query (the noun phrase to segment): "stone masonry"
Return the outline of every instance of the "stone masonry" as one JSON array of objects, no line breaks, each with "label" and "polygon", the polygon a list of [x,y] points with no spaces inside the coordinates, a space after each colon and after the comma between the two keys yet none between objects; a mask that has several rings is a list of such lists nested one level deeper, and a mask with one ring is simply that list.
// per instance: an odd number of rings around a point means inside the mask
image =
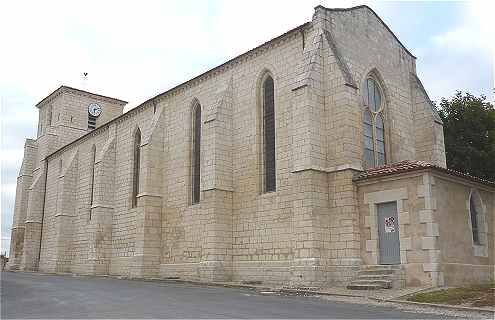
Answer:
[{"label": "stone masonry", "polygon": [[[18,178],[9,269],[101,275],[106,274],[138,278],[169,277],[208,281],[258,281],[299,286],[320,286],[346,283],[354,277],[362,264],[374,263],[363,246],[375,246],[376,238],[367,240],[361,224],[363,194],[352,178],[363,170],[363,84],[371,74],[383,90],[387,164],[409,159],[426,161],[445,168],[442,124],[416,73],[416,59],[372,10],[365,6],[343,9],[329,9],[317,6],[312,20],[233,59],[161,94],[122,115],[124,101],[63,86],[38,103],[39,127],[37,140],[26,139],[24,158]],[[274,79],[276,150],[276,192],[263,193],[262,183],[261,79],[268,74]],[[198,103],[201,107],[201,166],[200,203],[191,204],[192,144],[192,107]],[[134,141],[137,132],[141,134],[140,142],[137,205],[133,207]],[[89,103],[97,103],[103,108],[94,131],[87,128]]]}]

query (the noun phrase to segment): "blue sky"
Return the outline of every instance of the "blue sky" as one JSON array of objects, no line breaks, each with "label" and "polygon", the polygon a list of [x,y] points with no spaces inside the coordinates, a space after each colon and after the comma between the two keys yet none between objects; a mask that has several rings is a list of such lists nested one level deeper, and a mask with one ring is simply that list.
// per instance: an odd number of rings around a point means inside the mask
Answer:
[{"label": "blue sky", "polygon": [[[484,94],[493,100],[494,48],[494,1],[447,2],[379,1],[299,1],[237,1],[233,0],[213,1],[89,1],[4,1],[0,3],[0,44],[1,172],[1,250],[8,252],[17,174],[21,163],[25,137],[35,137],[37,125],[37,111],[34,104],[63,84],[119,98],[130,102],[126,110],[163,91],[219,64],[311,19],[314,7],[319,4],[329,7],[348,7],[366,3],[384,20],[404,44],[417,58],[417,71],[433,101],[452,96],[456,90],[468,91],[476,95]],[[81,74],[88,71],[88,81],[83,86]]]}]

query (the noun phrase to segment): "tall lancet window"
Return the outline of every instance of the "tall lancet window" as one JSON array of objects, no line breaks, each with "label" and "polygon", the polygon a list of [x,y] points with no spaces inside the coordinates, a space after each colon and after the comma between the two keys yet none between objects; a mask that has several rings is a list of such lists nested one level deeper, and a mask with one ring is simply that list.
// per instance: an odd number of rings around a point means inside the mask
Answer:
[{"label": "tall lancet window", "polygon": [[[89,200],[90,206],[92,206],[94,199],[94,189],[95,171],[95,167],[96,151],[96,147],[97,146],[93,145],[91,150],[90,157],[90,202]],[[89,218],[91,221],[91,207],[90,210]]]},{"label": "tall lancet window", "polygon": [[141,137],[141,133],[138,127],[135,133],[134,137],[133,150],[133,162],[132,185],[132,206],[133,208],[137,207],[137,202],[139,191],[140,169],[140,159]]},{"label": "tall lancet window", "polygon": [[468,206],[469,210],[469,222],[466,222],[471,226],[473,255],[481,257],[489,257],[489,250],[488,252],[489,245],[489,237],[487,221],[487,207],[483,204],[483,200],[478,190],[472,189],[469,196],[469,202]]},{"label": "tall lancet window", "polygon": [[473,195],[471,195],[470,200],[470,215],[471,223],[472,235],[473,243],[476,244],[480,244],[479,229],[478,221],[479,219],[479,214],[476,208]]},{"label": "tall lancet window", "polygon": [[192,188],[191,187],[192,196],[191,194],[192,204],[200,203],[200,189],[201,167],[201,154],[200,156],[201,148],[201,105],[198,103],[196,103],[193,108],[192,113],[192,172],[191,182]]},{"label": "tall lancet window", "polygon": [[366,168],[371,168],[377,166],[384,165],[386,162],[385,133],[384,120],[384,102],[382,98],[382,90],[377,82],[372,78],[368,78],[365,83],[364,94],[363,128],[364,138],[364,160]]},{"label": "tall lancet window", "polygon": [[262,124],[263,138],[263,178],[264,192],[276,191],[276,175],[275,160],[276,156],[275,149],[275,118],[274,87],[274,83],[273,78],[269,75],[267,75],[262,83],[262,110],[263,120]]},{"label": "tall lancet window", "polygon": [[52,106],[50,106],[52,105],[48,106],[47,117],[48,126],[51,126],[52,124]]}]

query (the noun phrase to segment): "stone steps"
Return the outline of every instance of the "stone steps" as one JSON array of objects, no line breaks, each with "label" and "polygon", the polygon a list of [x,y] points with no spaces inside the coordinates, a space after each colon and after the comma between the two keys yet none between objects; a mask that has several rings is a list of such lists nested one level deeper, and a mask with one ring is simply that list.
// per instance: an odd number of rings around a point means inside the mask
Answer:
[{"label": "stone steps", "polygon": [[365,285],[353,284],[351,281],[351,284],[347,285],[347,289],[356,290],[374,290],[383,289],[383,287],[379,285]]},{"label": "stone steps", "polygon": [[400,272],[402,266],[398,265],[365,265],[367,266],[362,266],[358,273],[358,277],[351,281],[347,288],[354,290],[366,290],[387,289],[392,288],[394,279],[396,273]]},{"label": "stone steps", "polygon": [[390,275],[394,274],[394,270],[361,270],[358,272],[358,276],[363,275],[378,275],[376,276]]},{"label": "stone steps", "polygon": [[392,275],[390,274],[383,274],[385,275],[377,274],[368,275],[366,274],[361,274],[363,275],[359,275],[359,279],[362,280],[388,280],[392,281]]},{"label": "stone steps", "polygon": [[380,271],[389,270],[396,271],[401,269],[401,266],[399,265],[366,265],[359,268],[363,271]]},{"label": "stone steps", "polygon": [[351,285],[365,286],[373,286],[373,287],[377,286],[381,288],[387,289],[392,287],[392,281],[390,280],[368,280],[356,279],[358,280],[353,280],[351,283]]}]

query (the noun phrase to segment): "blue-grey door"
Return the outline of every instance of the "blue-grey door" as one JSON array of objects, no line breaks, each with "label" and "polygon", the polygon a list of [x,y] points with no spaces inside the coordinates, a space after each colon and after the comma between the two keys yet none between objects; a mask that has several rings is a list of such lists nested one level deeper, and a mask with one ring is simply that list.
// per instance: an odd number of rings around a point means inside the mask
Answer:
[{"label": "blue-grey door", "polygon": [[378,228],[379,240],[380,264],[400,264],[400,247],[398,223],[397,204],[396,202],[389,202],[387,203],[382,203],[377,205]]}]

